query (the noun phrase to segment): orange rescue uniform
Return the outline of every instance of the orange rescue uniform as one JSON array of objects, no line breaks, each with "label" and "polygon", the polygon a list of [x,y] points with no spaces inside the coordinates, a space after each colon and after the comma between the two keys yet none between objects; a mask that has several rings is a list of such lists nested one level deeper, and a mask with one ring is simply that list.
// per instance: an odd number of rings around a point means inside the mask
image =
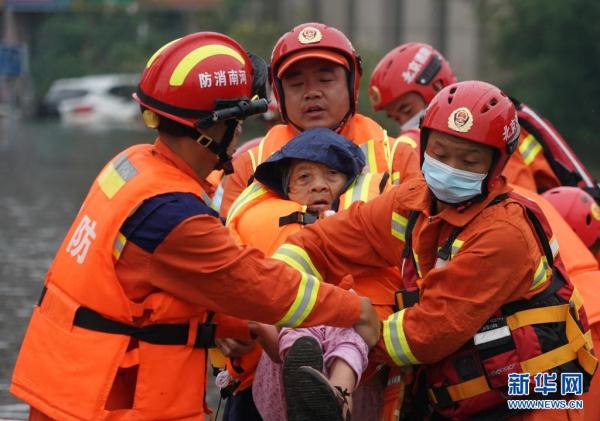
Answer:
[{"label": "orange rescue uniform", "polygon": [[[395,188],[390,192],[368,203],[357,204],[348,211],[314,225],[291,237],[281,249],[297,250],[297,258],[305,262],[304,267],[313,267],[325,280],[338,278],[349,272],[356,276],[372,269],[402,263],[407,217],[412,209],[420,212],[412,234],[412,245],[418,270],[421,274],[419,304],[401,311],[384,323],[383,340],[389,353],[399,365],[436,363],[456,351],[472,338],[486,321],[503,305],[517,300],[530,298],[547,288],[551,274],[544,265],[545,258],[538,240],[522,206],[509,199],[488,207],[494,198],[511,190],[502,178],[496,182],[485,199],[468,207],[447,207],[433,216],[430,211],[432,200],[424,179],[414,179]],[[438,250],[446,240],[454,227],[464,227],[453,244],[452,258],[447,265],[434,269]],[[520,418],[527,419],[535,417],[538,412],[532,412]],[[390,339],[391,330],[398,341],[393,343]],[[567,416],[559,411],[553,415]]]},{"label": "orange rescue uniform", "polygon": [[[32,417],[43,414],[56,419],[197,419],[205,412],[206,350],[198,341],[208,311],[216,311],[238,317],[289,326],[325,324],[347,327],[357,322],[360,311],[359,298],[354,294],[305,276],[249,247],[239,247],[214,213],[201,200],[203,183],[183,160],[158,139],[155,145],[137,145],[121,153],[106,166],[94,183],[48,273],[45,284],[46,293],[35,308],[14,369],[11,392],[33,406]],[[171,214],[176,223],[150,251],[143,241],[133,244],[122,230],[125,222],[147,203],[170,194],[185,197],[183,214]],[[150,328],[173,324],[184,328],[183,343],[163,345],[151,339],[139,339],[133,335]],[[128,334],[107,333],[106,328],[94,330],[82,326],[81,317],[88,313],[106,325],[128,326],[135,331]],[[247,337],[247,326],[230,323],[217,327],[217,336]],[[160,209],[182,210],[165,202]],[[163,227],[156,227],[146,233],[154,234]]]}]

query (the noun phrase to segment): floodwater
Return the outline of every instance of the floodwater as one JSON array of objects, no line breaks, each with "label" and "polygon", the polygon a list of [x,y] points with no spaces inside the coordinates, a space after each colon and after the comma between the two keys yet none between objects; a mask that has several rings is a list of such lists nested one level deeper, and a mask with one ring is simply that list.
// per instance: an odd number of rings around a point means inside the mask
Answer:
[{"label": "floodwater", "polygon": [[[142,129],[92,131],[61,126],[58,122],[26,122],[0,118],[0,400],[0,418],[23,419],[27,418],[27,407],[9,394],[8,387],[16,355],[33,306],[40,294],[45,274],[58,246],[61,242],[91,183],[104,164],[119,151],[132,144],[153,141],[153,132]],[[600,176],[600,146],[589,141],[584,150],[575,150],[585,159],[594,161],[584,163],[595,166],[595,176]],[[212,389],[209,400],[216,408],[216,392]]]}]

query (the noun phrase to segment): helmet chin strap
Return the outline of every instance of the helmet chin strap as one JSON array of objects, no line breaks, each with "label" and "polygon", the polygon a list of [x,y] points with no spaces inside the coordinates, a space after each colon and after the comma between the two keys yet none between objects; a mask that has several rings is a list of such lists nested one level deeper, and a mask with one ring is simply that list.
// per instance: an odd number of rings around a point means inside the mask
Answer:
[{"label": "helmet chin strap", "polygon": [[225,121],[226,130],[223,136],[219,142],[201,133],[196,142],[205,147],[219,158],[215,168],[219,170],[223,169],[225,174],[229,174],[233,173],[232,158],[228,152],[229,147],[234,138],[236,129],[239,123],[236,119],[230,119]]}]

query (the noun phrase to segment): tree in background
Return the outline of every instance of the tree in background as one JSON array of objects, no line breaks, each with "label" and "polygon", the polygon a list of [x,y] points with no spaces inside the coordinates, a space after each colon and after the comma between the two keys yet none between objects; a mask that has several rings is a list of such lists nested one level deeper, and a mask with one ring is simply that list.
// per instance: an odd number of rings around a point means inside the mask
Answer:
[{"label": "tree in background", "polygon": [[[527,0],[510,0],[498,2],[489,2],[484,9],[483,20],[487,28],[491,28],[492,39],[491,45],[496,64],[504,72],[500,78],[497,73],[492,77],[510,94],[527,103],[548,118],[579,151],[599,150],[597,145],[600,131],[600,24],[600,3],[596,0]],[[590,164],[598,166],[597,154],[592,155]]]}]

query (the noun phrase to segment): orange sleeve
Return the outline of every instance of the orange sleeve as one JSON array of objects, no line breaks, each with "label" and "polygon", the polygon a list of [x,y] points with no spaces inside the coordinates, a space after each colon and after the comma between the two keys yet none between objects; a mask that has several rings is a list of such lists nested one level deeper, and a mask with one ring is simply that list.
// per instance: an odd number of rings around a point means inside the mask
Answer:
[{"label": "orange sleeve", "polygon": [[233,160],[233,165],[234,173],[227,176],[224,180],[223,188],[224,188],[220,211],[221,216],[226,217],[232,204],[246,187],[247,187],[249,178],[253,175],[252,163],[248,152],[243,153]]},{"label": "orange sleeve", "polygon": [[394,141],[399,143],[395,147],[395,151],[392,163],[392,171],[399,173],[399,181],[402,182],[417,177],[421,174],[419,159],[414,149],[410,144],[406,143],[399,138]]},{"label": "orange sleeve", "polygon": [[355,202],[349,209],[305,227],[300,232],[289,237],[286,243],[298,246],[306,252],[316,268],[326,281],[336,283],[348,274],[356,276],[367,275],[375,268],[381,268],[400,265],[403,242],[391,236],[391,218],[396,189],[392,190],[366,203],[362,202]]},{"label": "orange sleeve", "polygon": [[[229,232],[216,218],[206,215],[197,215],[187,219],[177,226],[154,251],[150,265],[150,282],[156,287],[178,298],[201,306],[213,311],[240,318],[276,325],[288,314],[302,289],[300,274],[280,261],[266,258],[258,249],[236,245]],[[352,326],[358,319],[360,314],[359,296],[329,284],[317,284],[314,304],[302,319],[302,326],[323,324],[344,327]]]},{"label": "orange sleeve", "polygon": [[474,335],[496,310],[506,303],[539,292],[539,287],[533,292],[529,292],[534,273],[541,256],[536,240],[522,215],[522,223],[492,220],[476,234],[467,239],[457,254],[446,267],[432,270],[424,276],[419,304],[404,310],[403,329],[412,354],[421,363],[434,363],[456,351]]},{"label": "orange sleeve", "polygon": [[223,314],[216,314],[213,319],[217,326],[215,337],[218,338],[231,338],[243,340],[248,340],[252,339],[247,320],[245,320]]}]

